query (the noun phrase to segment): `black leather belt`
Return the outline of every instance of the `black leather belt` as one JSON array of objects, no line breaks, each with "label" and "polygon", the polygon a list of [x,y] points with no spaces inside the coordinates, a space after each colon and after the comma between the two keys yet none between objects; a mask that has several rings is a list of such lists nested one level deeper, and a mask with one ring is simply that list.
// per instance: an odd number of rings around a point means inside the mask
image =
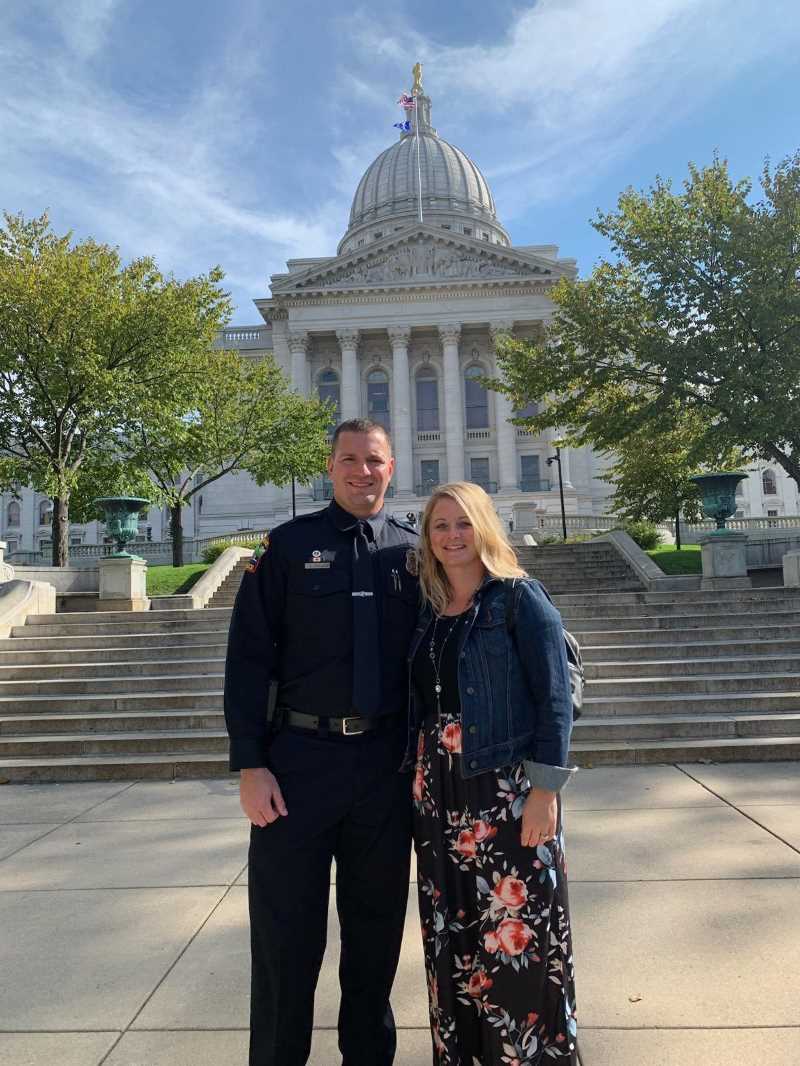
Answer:
[{"label": "black leather belt", "polygon": [[283,724],[319,733],[328,732],[345,736],[359,735],[380,728],[397,721],[398,714],[370,717],[338,717],[318,716],[296,711],[286,708],[283,712]]}]

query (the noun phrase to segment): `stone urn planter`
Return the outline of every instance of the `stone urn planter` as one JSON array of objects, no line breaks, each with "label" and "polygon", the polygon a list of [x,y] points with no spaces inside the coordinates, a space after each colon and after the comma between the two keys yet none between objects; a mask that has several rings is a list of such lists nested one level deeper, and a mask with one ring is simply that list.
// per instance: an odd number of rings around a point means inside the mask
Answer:
[{"label": "stone urn planter", "polygon": [[736,472],[726,473],[718,472],[698,475],[691,478],[699,487],[702,499],[703,510],[706,516],[715,520],[717,527],[716,533],[722,532],[726,533],[725,521],[736,512],[736,488],[740,481],[746,478],[747,474],[743,472]]},{"label": "stone urn planter", "polygon": [[102,509],[107,532],[116,542],[116,551],[113,557],[136,557],[125,551],[125,546],[131,541],[135,539],[138,533],[138,516],[143,507],[147,506],[150,501],[142,497],[101,497],[92,501],[98,508]]},{"label": "stone urn planter", "polygon": [[146,499],[134,497],[108,497],[95,499],[93,503],[103,510],[107,532],[116,542],[116,552],[99,560],[100,591],[99,596],[101,610],[147,611],[150,605],[146,590],[146,576],[147,564],[145,560],[126,551],[125,546],[136,538],[138,531],[138,513],[150,502]]},{"label": "stone urn planter", "polygon": [[699,475],[692,478],[700,488],[704,513],[715,520],[717,528],[701,537],[702,573],[701,588],[705,590],[723,590],[752,587],[747,572],[747,534],[728,530],[725,525],[726,519],[736,512],[736,485],[748,475],[742,472],[723,473],[719,472]]}]

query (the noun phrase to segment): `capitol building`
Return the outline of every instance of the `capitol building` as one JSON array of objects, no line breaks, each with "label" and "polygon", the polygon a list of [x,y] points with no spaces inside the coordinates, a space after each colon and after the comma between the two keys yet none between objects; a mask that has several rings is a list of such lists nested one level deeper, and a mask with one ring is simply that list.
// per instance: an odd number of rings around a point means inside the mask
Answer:
[{"label": "capitol building", "polygon": [[[500,515],[527,527],[534,512],[560,514],[557,466],[546,463],[554,453],[553,434],[535,435],[509,421],[515,415],[506,396],[483,388],[481,378],[495,375],[494,338],[505,332],[523,338],[536,336],[553,313],[547,291],[562,277],[576,276],[576,260],[560,258],[555,245],[515,246],[497,214],[491,190],[479,167],[465,152],[442,138],[431,123],[431,98],[419,92],[408,129],[370,164],[355,190],[348,225],[333,257],[289,260],[286,272],[271,276],[269,297],[254,300],[264,324],[223,331],[219,344],[257,357],[269,353],[284,370],[296,390],[334,401],[338,420],[367,416],[391,430],[397,460],[389,508],[399,514],[421,510],[432,487],[444,481],[471,479],[491,492]],[[203,532],[270,526],[291,516],[290,490],[268,486],[260,489],[242,474],[208,486],[197,521]],[[586,515],[605,513],[609,487],[597,478],[606,467],[589,449],[561,450],[566,513]],[[297,488],[297,512],[320,507],[331,494],[326,478]]]},{"label": "capitol building", "polygon": [[[465,152],[443,139],[432,125],[431,100],[419,86],[407,130],[369,165],[355,190],[348,225],[333,257],[290,259],[286,271],[270,277],[270,295],[253,300],[261,318],[257,326],[223,329],[216,344],[254,359],[273,357],[298,392],[331,400],[336,405],[336,421],[366,416],[388,427],[393,439],[397,465],[386,507],[395,514],[420,513],[432,488],[441,482],[468,479],[489,491],[502,518],[520,532],[560,516],[558,465],[546,462],[555,454],[553,430],[538,435],[513,424],[514,412],[506,395],[483,388],[481,378],[496,376],[494,343],[500,333],[528,339],[539,335],[554,313],[548,290],[562,277],[576,277],[576,260],[559,257],[557,245],[515,245],[497,215],[491,190],[479,167]],[[184,512],[185,536],[201,538],[245,529],[264,530],[292,517],[291,487],[258,486],[243,472],[208,485]],[[588,448],[560,450],[566,515],[597,516],[606,514],[611,487],[600,479],[609,462]],[[20,500],[3,495],[0,535],[12,553],[50,550],[49,500],[24,489]],[[752,469],[739,497],[739,516],[798,514],[797,488],[781,468]],[[329,482],[322,476],[310,486],[296,486],[296,513],[321,508],[332,494]],[[71,545],[97,543],[103,536],[98,523],[70,527]],[[146,522],[148,540],[166,540],[167,514],[153,508]]]}]

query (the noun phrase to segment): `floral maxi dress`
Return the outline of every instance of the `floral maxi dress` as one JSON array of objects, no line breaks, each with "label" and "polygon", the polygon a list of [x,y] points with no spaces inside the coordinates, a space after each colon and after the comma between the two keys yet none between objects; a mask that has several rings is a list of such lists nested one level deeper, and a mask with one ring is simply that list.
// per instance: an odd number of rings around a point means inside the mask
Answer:
[{"label": "floral maxi dress", "polygon": [[[461,725],[457,681],[457,649],[466,614],[453,619],[440,618],[432,641],[433,624],[423,640],[413,664],[413,683],[426,714],[420,730],[414,784],[414,834],[418,865],[418,889],[435,1066],[538,1066],[549,1063],[577,1064],[573,963],[562,827],[555,841],[532,849],[521,845],[521,811],[530,786],[522,763],[464,779],[461,775]],[[434,685],[442,682],[438,708]]]}]

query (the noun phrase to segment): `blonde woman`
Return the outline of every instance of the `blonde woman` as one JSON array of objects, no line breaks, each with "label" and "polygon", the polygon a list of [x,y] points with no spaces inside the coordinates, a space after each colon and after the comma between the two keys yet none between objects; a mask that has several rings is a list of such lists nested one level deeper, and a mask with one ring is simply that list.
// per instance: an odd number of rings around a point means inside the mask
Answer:
[{"label": "blonde woman", "polygon": [[[567,757],[572,719],[569,677],[560,617],[541,587],[520,568],[489,497],[478,485],[458,482],[440,487],[432,496],[422,517],[418,568],[424,607],[410,649],[411,737],[417,748],[413,790],[419,895],[435,1065],[440,1066],[530,1066],[541,1063],[576,1062],[573,964],[559,793],[571,774]],[[508,596],[513,596],[513,636],[507,623]]]}]

